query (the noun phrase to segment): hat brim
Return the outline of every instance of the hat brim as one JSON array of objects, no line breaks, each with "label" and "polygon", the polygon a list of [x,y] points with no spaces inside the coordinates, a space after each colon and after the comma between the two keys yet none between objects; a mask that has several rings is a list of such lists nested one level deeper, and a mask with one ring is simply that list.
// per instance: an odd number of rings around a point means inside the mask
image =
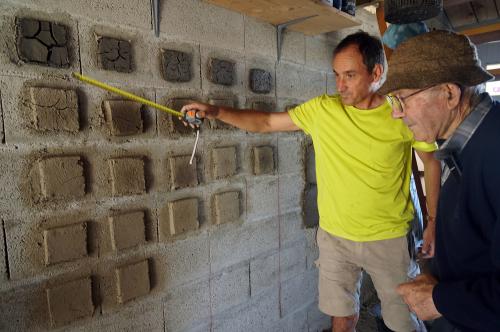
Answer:
[{"label": "hat brim", "polygon": [[386,81],[384,83],[377,92],[378,94],[385,95],[394,91],[404,89],[420,89],[434,85],[445,83],[456,83],[465,86],[472,86],[480,84],[490,80],[495,77],[481,67],[476,66],[472,66],[452,68],[449,67],[445,69],[435,71],[432,73],[422,71],[417,68],[406,68],[400,71],[391,71],[389,63],[389,70]]}]

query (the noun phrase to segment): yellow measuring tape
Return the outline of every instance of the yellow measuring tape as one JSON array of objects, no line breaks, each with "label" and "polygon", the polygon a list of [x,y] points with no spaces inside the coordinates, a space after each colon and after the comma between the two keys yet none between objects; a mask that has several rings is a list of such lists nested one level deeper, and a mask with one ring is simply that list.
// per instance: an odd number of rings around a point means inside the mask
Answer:
[{"label": "yellow measuring tape", "polygon": [[82,75],[78,73],[74,72],[73,77],[85,83],[87,83],[100,88],[119,95],[123,97],[152,107],[171,114],[179,117],[184,118],[182,113],[144,98],[104,83],[86,76]]}]

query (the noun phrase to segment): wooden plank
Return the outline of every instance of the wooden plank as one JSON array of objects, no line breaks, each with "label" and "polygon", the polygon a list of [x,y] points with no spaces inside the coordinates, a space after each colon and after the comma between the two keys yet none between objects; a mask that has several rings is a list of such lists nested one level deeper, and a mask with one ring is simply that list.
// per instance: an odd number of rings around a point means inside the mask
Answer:
[{"label": "wooden plank", "polygon": [[479,22],[496,19],[498,18],[498,16],[495,5],[494,0],[479,0],[481,1],[476,0],[471,2],[473,8],[476,14],[477,18]]},{"label": "wooden plank", "polygon": [[378,4],[380,0],[356,0],[356,7],[357,9],[362,8],[367,6],[376,5]]},{"label": "wooden plank", "polygon": [[496,30],[498,31],[494,31],[480,34],[470,35],[468,35],[468,36],[472,42],[476,45],[480,45],[481,44],[500,40],[500,30]]},{"label": "wooden plank", "polygon": [[[380,35],[383,36],[387,29],[387,24],[385,20],[384,6],[380,5],[379,5],[376,10],[376,16],[379,29]],[[383,46],[386,58],[388,61],[392,53],[392,49],[391,49],[387,46],[384,43]]]},{"label": "wooden plank", "polygon": [[301,23],[290,26],[291,30],[302,32],[309,35],[313,35],[323,33],[339,30],[345,28],[357,26],[361,24],[359,20],[331,6],[326,5],[319,0],[203,0],[206,2],[215,5],[247,15],[275,25],[285,23],[296,19],[314,15],[318,16]]},{"label": "wooden plank", "polygon": [[471,2],[469,1],[471,0],[443,0],[443,7],[447,9],[448,8],[459,5],[460,5]]},{"label": "wooden plank", "polygon": [[290,26],[290,30],[301,32],[307,35],[315,35],[329,32],[333,31],[337,31],[349,27],[353,27],[361,24],[358,23],[353,24],[352,20],[349,16],[351,15],[341,12],[335,15],[337,16],[327,15],[321,15],[317,17],[311,18],[301,23],[294,25]]},{"label": "wooden plank", "polygon": [[500,22],[497,23],[484,25],[483,26],[479,26],[467,29],[458,30],[459,33],[464,34],[468,36],[471,36],[483,34],[492,32],[496,32],[500,31]]},{"label": "wooden plank", "polygon": [[491,75],[492,73],[492,75],[497,77],[500,76],[500,68],[498,69],[494,69],[488,70]]},{"label": "wooden plank", "polygon": [[446,9],[446,13],[450,21],[454,28],[471,24],[477,23],[477,21],[471,6],[469,2],[451,7]]}]

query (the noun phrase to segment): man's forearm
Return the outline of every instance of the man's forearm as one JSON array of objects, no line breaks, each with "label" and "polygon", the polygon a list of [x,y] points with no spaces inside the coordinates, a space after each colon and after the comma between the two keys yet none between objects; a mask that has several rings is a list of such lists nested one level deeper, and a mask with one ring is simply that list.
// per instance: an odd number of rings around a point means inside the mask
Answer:
[{"label": "man's forearm", "polygon": [[441,165],[439,161],[433,158],[424,162],[424,179],[426,190],[426,200],[429,219],[431,222],[436,216],[437,208],[440,189]]},{"label": "man's forearm", "polygon": [[253,110],[245,109],[241,110],[227,107],[218,107],[215,118],[226,123],[241,129],[252,132],[268,132],[272,131],[269,122],[271,113]]}]

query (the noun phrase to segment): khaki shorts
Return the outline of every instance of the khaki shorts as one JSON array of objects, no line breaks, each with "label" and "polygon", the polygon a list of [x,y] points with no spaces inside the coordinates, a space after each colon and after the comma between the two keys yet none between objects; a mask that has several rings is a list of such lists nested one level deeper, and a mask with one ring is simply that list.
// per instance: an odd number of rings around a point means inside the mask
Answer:
[{"label": "khaki shorts", "polygon": [[359,302],[362,270],[366,271],[371,277],[381,303],[383,320],[391,330],[398,332],[414,331],[418,325],[416,317],[410,313],[408,307],[397,293],[396,286],[403,282],[409,280],[408,273],[415,270],[408,251],[408,243],[406,237],[368,242],[356,242],[334,236],[319,228],[317,235],[317,240],[319,248],[319,259],[315,262],[319,269],[319,309],[330,316],[339,317],[351,316],[359,312]]}]

